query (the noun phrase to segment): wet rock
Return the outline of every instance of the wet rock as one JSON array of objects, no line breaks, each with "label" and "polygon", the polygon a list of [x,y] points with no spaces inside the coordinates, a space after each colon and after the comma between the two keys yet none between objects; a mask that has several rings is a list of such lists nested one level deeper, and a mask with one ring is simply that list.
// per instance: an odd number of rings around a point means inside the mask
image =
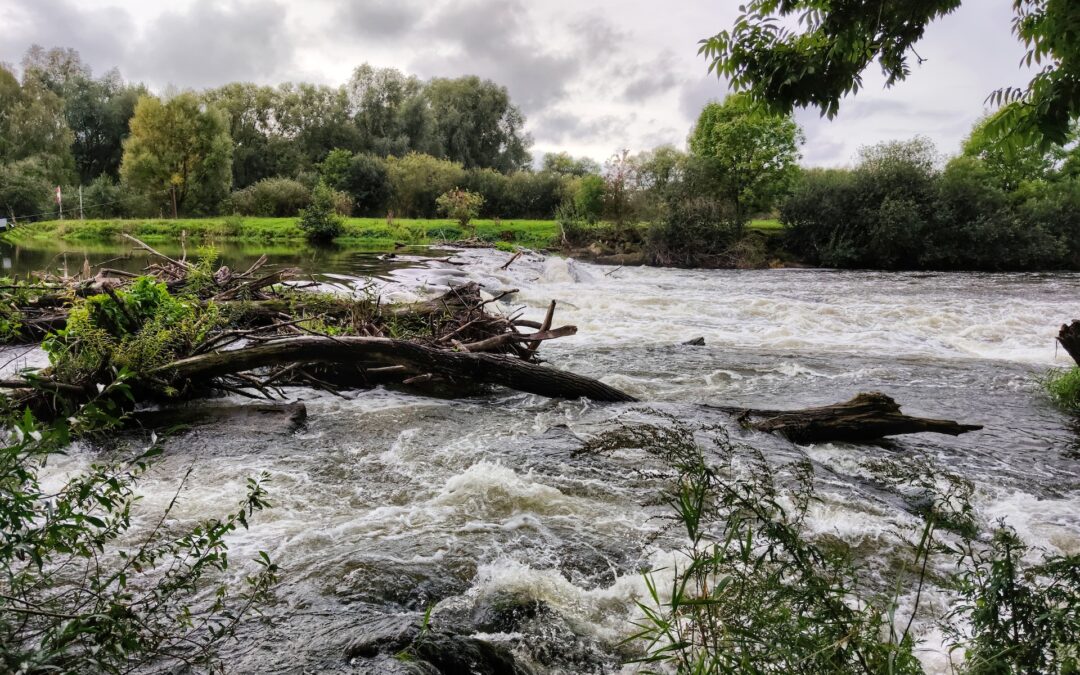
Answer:
[{"label": "wet rock", "polygon": [[685,345],[696,346],[705,346],[705,341],[704,337],[697,337],[690,340],[681,343]]},{"label": "wet rock", "polygon": [[414,614],[374,617],[359,627],[363,632],[350,643],[344,653],[349,666],[362,672],[394,672],[421,675],[532,675],[532,671],[517,662],[508,647],[444,628],[434,628],[422,632],[420,616]]},{"label": "wet rock", "polygon": [[511,633],[519,631],[523,623],[527,622],[542,616],[550,616],[552,612],[545,602],[530,598],[520,598],[507,596],[498,598],[486,603],[480,604],[475,608],[471,618],[473,626],[479,631],[490,633]]},{"label": "wet rock", "polygon": [[409,654],[425,665],[432,666],[439,675],[532,675],[532,671],[516,661],[513,655],[507,647],[475,638],[447,632],[433,631],[417,639],[409,649]]},{"label": "wet rock", "polygon": [[394,615],[374,618],[362,626],[363,633],[353,640],[346,650],[346,657],[350,659],[357,658],[372,658],[382,654],[395,654],[407,648],[420,635],[420,621],[416,614]]}]

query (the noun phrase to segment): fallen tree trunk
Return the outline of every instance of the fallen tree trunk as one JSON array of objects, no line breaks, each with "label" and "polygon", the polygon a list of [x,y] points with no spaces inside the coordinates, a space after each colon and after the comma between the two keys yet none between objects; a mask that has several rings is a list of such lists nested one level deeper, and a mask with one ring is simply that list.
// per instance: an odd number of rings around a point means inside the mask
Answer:
[{"label": "fallen tree trunk", "polygon": [[1058,342],[1072,358],[1077,365],[1080,366],[1080,320],[1075,320],[1068,324],[1063,324],[1057,337]]},{"label": "fallen tree trunk", "polygon": [[779,434],[796,443],[816,443],[833,441],[862,442],[875,440],[888,436],[926,432],[955,435],[982,429],[981,425],[962,424],[954,421],[914,417],[903,414],[898,404],[890,397],[881,393],[861,393],[847,402],[827,406],[789,411],[752,409],[710,406],[736,415],[752,429]]},{"label": "fallen tree trunk", "polygon": [[437,349],[413,342],[388,338],[302,336],[276,340],[235,350],[207,353],[184,358],[151,371],[147,375],[172,381],[187,380],[195,383],[259,368],[296,363],[319,363],[352,366],[359,363],[385,366],[403,366],[409,372],[439,376],[446,379],[497,385],[554,398],[589,398],[597,401],[628,402],[636,400],[632,396],[591,378],[529,362],[516,357],[489,353]]},{"label": "fallen tree trunk", "polygon": [[129,423],[147,428],[163,429],[179,427],[192,427],[214,424],[227,425],[231,432],[268,433],[290,433],[304,424],[307,414],[306,406],[301,402],[280,404],[210,405],[184,406],[134,412],[128,418]]}]

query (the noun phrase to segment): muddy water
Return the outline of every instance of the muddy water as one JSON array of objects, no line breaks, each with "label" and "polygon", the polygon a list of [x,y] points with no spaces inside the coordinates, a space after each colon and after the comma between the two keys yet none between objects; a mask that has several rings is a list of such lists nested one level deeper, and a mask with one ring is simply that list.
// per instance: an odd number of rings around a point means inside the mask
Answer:
[{"label": "muddy water", "polygon": [[[644,589],[641,570],[668,565],[681,543],[655,503],[659,486],[646,470],[658,461],[644,451],[628,450],[604,458],[576,453],[583,440],[641,414],[637,406],[558,401],[502,390],[473,399],[446,401],[379,390],[344,399],[297,390],[311,417],[302,431],[200,429],[169,441],[165,459],[144,488],[148,513],[167,504],[184,469],[195,467],[176,518],[183,520],[220,513],[242,493],[245,477],[266,471],[274,507],[232,542],[237,562],[265,548],[284,569],[279,601],[267,622],[251,622],[227,658],[238,672],[396,672],[402,665],[386,657],[365,658],[356,644],[433,606],[433,621],[507,646],[539,673],[633,672],[620,664],[633,653],[620,646]],[[1053,409],[1034,384],[1041,372],[1068,359],[1055,351],[1053,337],[1061,321],[1080,316],[1080,276],[1064,274],[894,274],[805,270],[753,271],[686,271],[646,268],[614,269],[528,255],[501,272],[506,253],[467,250],[456,255],[467,265],[419,264],[380,273],[388,298],[407,298],[475,279],[492,289],[520,288],[501,308],[539,320],[550,298],[559,301],[556,324],[576,324],[578,336],[545,344],[542,351],[554,366],[593,376],[633,393],[651,407],[691,422],[731,424],[730,418],[701,408],[700,403],[795,407],[845,400],[859,391],[882,391],[895,397],[908,412],[984,424],[985,430],[957,438],[917,435],[873,446],[834,444],[799,447],[732,427],[733,438],[757,446],[778,464],[805,455],[814,462],[818,499],[811,511],[810,529],[844,537],[872,562],[895,553],[895,533],[918,524],[902,494],[884,484],[869,462],[875,459],[926,459],[974,481],[974,505],[984,526],[1004,518],[1030,543],[1054,552],[1080,553],[1080,448],[1070,420]],[[932,620],[917,621],[923,660],[931,672],[947,672],[948,661]],[[531,603],[543,609],[508,621],[497,609]],[[933,613],[947,606],[948,596],[935,590],[924,603]],[[342,288],[365,283],[347,271],[333,278]],[[704,348],[679,344],[701,335]]]}]

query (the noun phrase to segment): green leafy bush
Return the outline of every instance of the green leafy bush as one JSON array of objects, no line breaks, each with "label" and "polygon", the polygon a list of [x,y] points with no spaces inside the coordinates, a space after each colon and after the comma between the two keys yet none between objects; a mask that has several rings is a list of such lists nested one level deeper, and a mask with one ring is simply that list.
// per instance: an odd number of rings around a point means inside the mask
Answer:
[{"label": "green leafy bush", "polygon": [[[72,431],[100,430],[117,422],[107,402],[124,384],[118,380],[69,419],[41,427],[28,412],[11,426],[13,433],[0,452],[0,608],[0,670],[12,673],[122,673],[140,669],[178,667],[214,670],[216,645],[235,634],[236,626],[270,598],[278,569],[264,552],[259,554],[255,571],[238,587],[222,580],[230,567],[226,537],[239,528],[246,528],[252,514],[268,506],[265,490],[258,481],[249,480],[246,495],[228,515],[187,526],[164,525],[172,516],[175,498],[148,532],[133,532],[138,483],[162,449],[156,445],[129,461],[116,464],[96,463],[56,485],[43,485],[40,470],[68,445]],[[184,486],[186,476],[177,488],[177,497]]]},{"label": "green leafy bush", "polygon": [[341,235],[344,227],[343,219],[338,213],[335,192],[324,183],[319,183],[313,191],[311,205],[300,211],[299,227],[305,232],[309,241],[320,243],[328,242]]},{"label": "green leafy bush", "polygon": [[[965,657],[963,672],[972,675],[996,675],[1000,673],[1053,673],[1072,674],[1080,672],[1080,555],[1050,557],[1035,565],[1024,565],[1024,559],[1032,552],[1013,530],[1001,524],[993,533],[989,547],[978,546],[969,541],[962,543],[961,571],[955,579],[961,601],[949,612],[946,630],[957,650],[962,650]],[[960,629],[965,623],[971,626],[966,630]]]},{"label": "green leafy bush", "polygon": [[1005,192],[1000,177],[980,157],[955,157],[941,172],[936,169],[936,155],[927,141],[882,144],[866,150],[854,171],[813,169],[804,171],[790,196],[780,206],[788,249],[807,262],[829,266],[895,269],[950,269],[1005,270],[1075,268],[1080,262],[1080,180],[1060,175],[1053,182],[1025,183],[1015,192]]},{"label": "green leafy bush", "polygon": [[[442,194],[435,200],[439,212],[448,217],[457,220],[459,225],[463,229],[470,229],[470,222],[477,217],[484,202],[483,196],[461,189],[453,189]],[[471,229],[475,237],[475,228],[471,228]]]},{"label": "green leafy bush", "polygon": [[598,175],[586,175],[580,179],[574,198],[574,204],[578,213],[590,224],[596,223],[603,215],[606,187],[603,177]]},{"label": "green leafy bush", "polygon": [[50,180],[49,171],[45,163],[37,158],[28,158],[6,164],[0,164],[0,217],[9,218],[13,216],[29,221],[49,219],[55,211],[55,206],[50,199],[54,185]]},{"label": "green leafy bush", "polygon": [[108,175],[100,175],[83,188],[84,217],[92,219],[121,218],[140,213],[146,213],[150,207],[146,199],[142,196],[134,194],[126,187]]},{"label": "green leafy bush", "polygon": [[49,335],[42,343],[55,373],[64,381],[80,383],[93,379],[106,371],[125,369],[135,373],[141,373],[188,354],[220,323],[217,306],[212,303],[202,305],[197,299],[172,296],[165,285],[149,277],[138,278],[127,290],[87,297],[71,309],[65,328]]},{"label": "green leafy bush", "polygon": [[1080,411],[1080,367],[1074,367],[1064,370],[1055,370],[1048,373],[1042,382],[1044,386],[1054,403],[1067,410],[1074,411]]},{"label": "green leafy bush", "polygon": [[298,181],[291,179],[279,178],[265,178],[243,189],[232,193],[229,199],[228,209],[233,213],[238,215],[262,217],[294,217],[311,202],[312,192]]},{"label": "green leafy bush", "polygon": [[442,194],[462,184],[465,172],[461,164],[414,152],[401,157],[388,157],[386,162],[392,197],[390,207],[397,217],[421,218],[430,218],[435,216],[437,211],[436,199]]},{"label": "green leafy bush", "polygon": [[350,196],[359,215],[375,216],[384,214],[387,205],[391,197],[390,185],[386,162],[382,159],[371,154],[359,153],[351,158],[341,184],[337,188]]}]

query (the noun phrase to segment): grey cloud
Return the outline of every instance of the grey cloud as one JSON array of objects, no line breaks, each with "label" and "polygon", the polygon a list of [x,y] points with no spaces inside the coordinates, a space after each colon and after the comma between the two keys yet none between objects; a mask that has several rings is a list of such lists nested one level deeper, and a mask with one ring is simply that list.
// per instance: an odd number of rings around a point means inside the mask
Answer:
[{"label": "grey cloud", "polygon": [[276,81],[282,69],[292,67],[295,35],[288,30],[284,7],[274,2],[234,2],[216,3],[211,0],[198,0],[184,12],[167,12],[158,16],[143,35],[136,48],[139,59],[133,59],[133,73],[157,84],[171,83],[183,87],[207,87],[238,80]]},{"label": "grey cloud", "polygon": [[653,97],[667,93],[678,85],[678,79],[671,70],[667,70],[658,74],[644,74],[630,82],[623,90],[623,98],[631,102],[637,103]]},{"label": "grey cloud", "polygon": [[573,114],[561,112],[556,112],[543,115],[532,126],[533,135],[540,141],[550,143],[559,143],[571,139],[584,138],[606,140],[617,136],[618,130],[626,126],[626,119],[608,115],[596,118],[587,119]]},{"label": "grey cloud", "polygon": [[669,126],[662,127],[653,129],[645,134],[641,139],[640,144],[640,150],[649,150],[664,145],[672,145],[677,148],[685,148],[685,144],[688,133],[688,129],[679,129]]},{"label": "grey cloud", "polygon": [[385,41],[406,36],[424,16],[424,10],[415,4],[398,0],[371,0],[364,2],[353,2],[340,7],[332,16],[333,26],[344,29],[351,34],[371,40]]},{"label": "grey cloud", "polygon": [[572,21],[569,25],[573,33],[579,37],[582,43],[587,44],[592,54],[610,54],[619,50],[630,40],[630,36],[625,32],[618,29],[602,16],[594,12],[580,17]]},{"label": "grey cloud", "polygon": [[467,3],[450,6],[430,17],[423,29],[426,40],[442,44],[448,53],[432,52],[413,62],[411,69],[425,76],[456,76],[466,73],[476,74],[506,86],[512,97],[528,115],[538,113],[565,96],[567,85],[579,72],[579,60],[572,55],[549,53],[538,40],[526,37],[535,33],[527,23],[526,6],[519,0],[476,0]]},{"label": "grey cloud", "polygon": [[708,75],[683,84],[680,94],[680,109],[688,120],[696,121],[702,109],[709,101],[720,100],[727,96],[728,90],[727,85],[714,76]]},{"label": "grey cloud", "polygon": [[84,61],[99,73],[123,63],[127,44],[125,37],[134,34],[134,25],[130,16],[125,10],[113,7],[84,10],[81,6],[67,0],[14,0],[0,9],[0,25],[4,25],[5,38],[0,41],[0,60],[18,64],[31,44],[39,44],[46,48],[57,47],[70,47],[79,51]]},{"label": "grey cloud", "polygon": [[677,75],[679,71],[676,59],[670,51],[665,51],[650,62],[635,63],[631,65],[618,65],[612,70],[618,80],[625,83],[620,94],[623,99],[632,103],[639,103],[651,98],[667,93],[679,85],[680,79]]}]

